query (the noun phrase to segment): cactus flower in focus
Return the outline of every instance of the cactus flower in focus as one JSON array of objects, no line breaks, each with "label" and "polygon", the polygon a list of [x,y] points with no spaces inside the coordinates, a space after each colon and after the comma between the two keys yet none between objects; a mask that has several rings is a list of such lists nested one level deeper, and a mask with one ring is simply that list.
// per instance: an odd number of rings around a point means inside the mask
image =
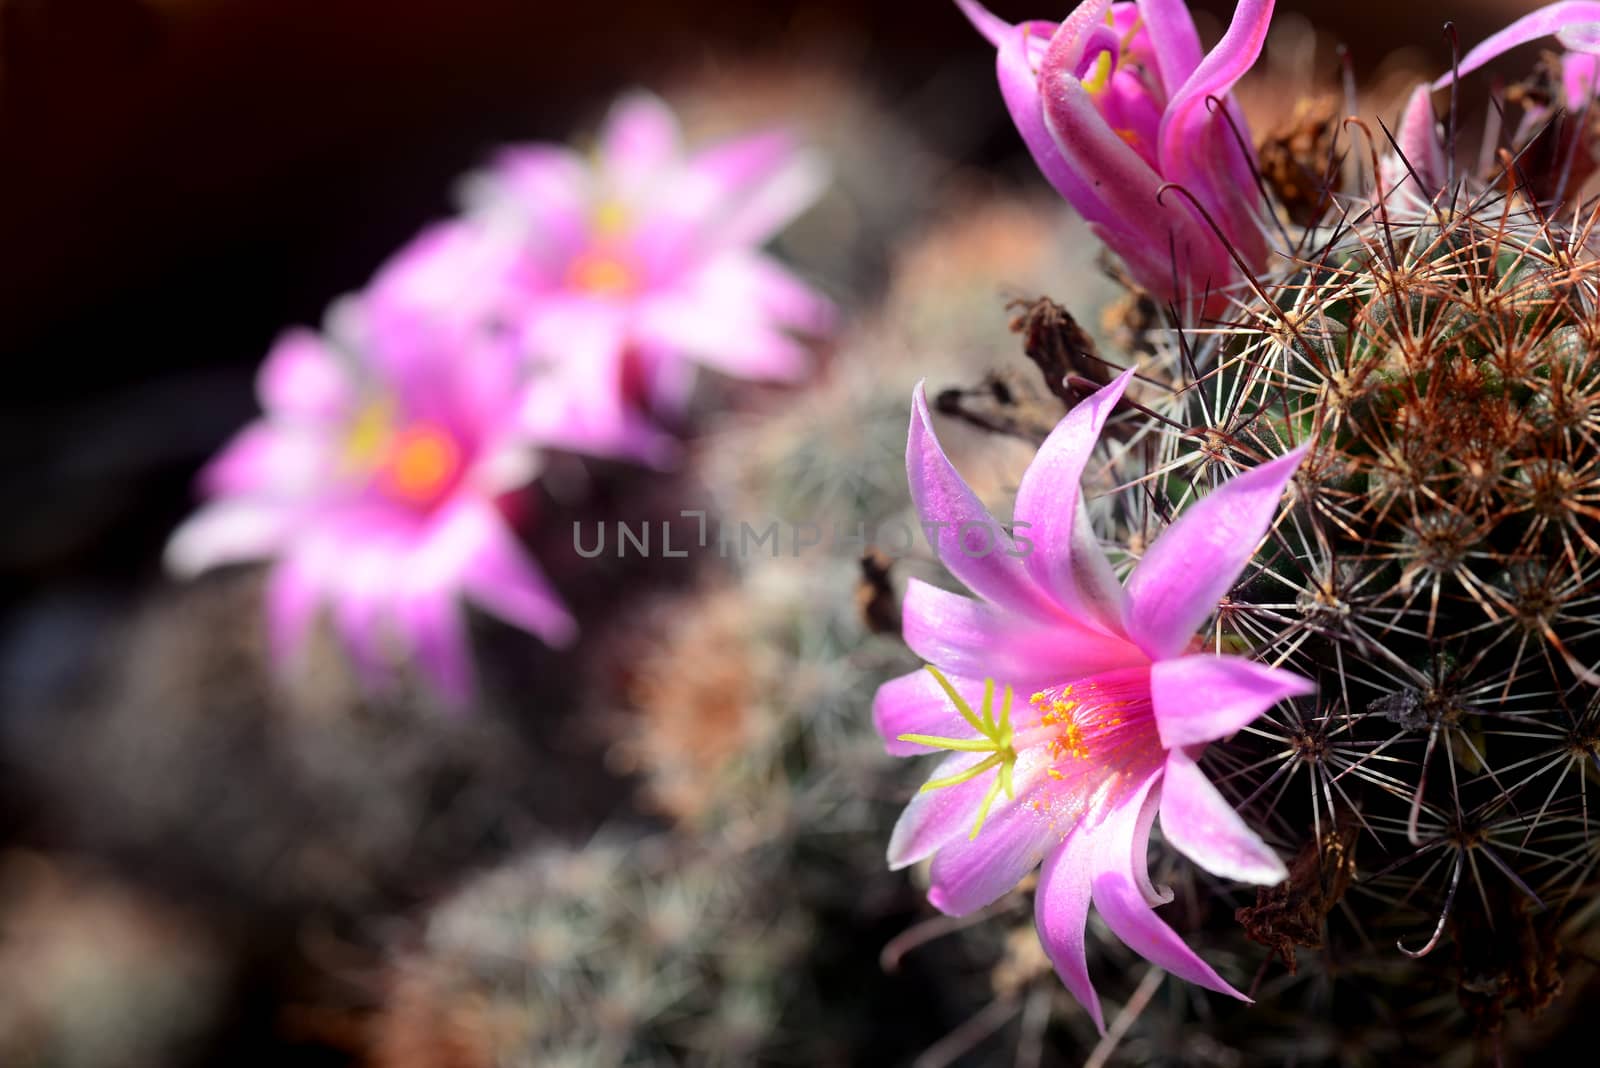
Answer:
[{"label": "cactus flower in focus", "polygon": [[[1230,90],[1261,54],[1273,8],[1273,0],[1241,0],[1224,38],[1206,55],[1182,0],[1085,0],[1060,24],[1038,21],[1009,25],[972,0],[956,0],[966,16],[997,49],[1000,88],[1014,122],[1044,175],[1125,264],[1137,283],[1163,300],[1194,301],[1236,280],[1239,272],[1224,243],[1253,271],[1264,267],[1267,255],[1251,134]],[[1163,188],[1168,182],[1183,187],[1211,219],[1216,231],[1185,198]]]},{"label": "cactus flower in focus", "polygon": [[590,157],[556,144],[513,146],[473,183],[465,216],[433,227],[395,257],[373,282],[373,300],[509,330],[541,373],[522,414],[530,433],[550,441],[579,428],[590,445],[609,436],[612,452],[660,463],[671,459],[675,444],[655,422],[680,416],[697,363],[740,378],[788,381],[808,366],[808,350],[794,334],[820,334],[832,325],[833,306],[760,247],[814,202],[825,181],[820,164],[780,132],[757,133],[686,153],[677,121],[662,100],[637,92],[616,103]]},{"label": "cactus flower in focus", "polygon": [[874,723],[895,756],[948,750],[929,782],[901,815],[888,851],[896,869],[932,856],[930,901],[946,914],[968,914],[996,900],[1042,863],[1035,913],[1042,942],[1066,986],[1104,1030],[1099,1003],[1085,963],[1085,925],[1091,901],[1114,934],[1151,961],[1187,981],[1243,998],[1151,910],[1171,897],[1150,884],[1146,855],[1148,833],[1158,813],[1168,842],[1208,871],[1226,877],[1271,885],[1287,875],[1278,857],[1241,819],[1195,762],[1204,745],[1242,729],[1280,700],[1312,691],[1309,680],[1244,658],[1201,652],[1195,637],[1262,542],[1304,450],[1297,450],[1232,478],[1192,506],[1151,545],[1124,584],[1118,582],[1088,523],[1078,485],[1102,428],[1131,377],[1131,371],[1073,408],[1041,447],[1017,489],[1015,538],[994,520],[948,461],[933,432],[926,400],[919,387],[906,455],[912,495],[925,529],[939,531],[940,559],[981,599],[973,600],[912,579],[903,606],[905,640],[931,667],[884,684],[874,701]]},{"label": "cactus flower in focus", "polygon": [[201,475],[208,502],[175,532],[166,551],[169,570],[186,577],[226,563],[272,559],[267,595],[271,646],[280,664],[294,659],[321,605],[329,604],[335,627],[368,683],[379,681],[390,663],[410,659],[445,698],[460,702],[471,692],[472,671],[459,600],[462,595],[487,611],[556,645],[571,639],[574,624],[503,517],[497,499],[534,475],[533,458],[517,427],[520,371],[514,349],[482,337],[473,343],[391,328],[357,311],[357,343],[346,348],[308,330],[290,331],[277,342],[258,373],[257,389],[264,416],[245,427]]}]

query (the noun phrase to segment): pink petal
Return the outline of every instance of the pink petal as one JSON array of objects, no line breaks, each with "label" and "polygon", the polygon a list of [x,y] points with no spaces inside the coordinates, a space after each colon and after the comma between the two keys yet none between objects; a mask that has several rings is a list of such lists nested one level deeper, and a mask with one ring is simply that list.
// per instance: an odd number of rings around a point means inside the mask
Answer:
[{"label": "pink petal", "polygon": [[1168,756],[1161,789],[1160,816],[1163,835],[1174,848],[1214,875],[1249,883],[1275,885],[1289,875],[1281,860],[1244,821],[1182,749],[1173,749]]},{"label": "pink petal", "polygon": [[1564,47],[1575,52],[1590,54],[1600,53],[1600,22],[1581,22],[1563,26],[1556,34],[1558,40]]},{"label": "pink petal", "polygon": [[1600,57],[1592,53],[1570,52],[1562,56],[1562,70],[1564,93],[1569,110],[1578,113],[1591,106],[1600,80]]},{"label": "pink petal", "polygon": [[393,538],[375,530],[358,539],[352,536],[347,543],[330,596],[333,622],[364,686],[377,691],[389,682],[392,650],[385,642],[392,608],[397,602],[402,580],[409,562]]},{"label": "pink petal", "polygon": [[[1041,74],[1045,120],[1065,160],[1092,183],[1108,208],[1104,218],[1085,216],[1098,226],[1113,251],[1126,262],[1138,283],[1162,297],[1178,297],[1227,284],[1235,270],[1215,237],[1179,197],[1160,194],[1166,178],[1156,173],[1107,123],[1087,90],[1069,71],[1054,44]],[[1176,289],[1173,255],[1177,256]]]},{"label": "pink petal", "polygon": [[1199,654],[1157,661],[1151,669],[1152,702],[1161,743],[1165,748],[1176,749],[1228,737],[1252,722],[1282,699],[1316,692],[1312,681],[1290,672],[1272,668],[1241,657]]},{"label": "pink petal", "polygon": [[1067,161],[1045,125],[1036,66],[1046,44],[1058,29],[1054,23],[1035,21],[1012,26],[999,19],[973,0],[957,0],[957,4],[973,24],[997,49],[997,72],[1000,90],[1014,124],[1042,173],[1077,212],[1091,221],[1109,219],[1110,212],[1092,184]]},{"label": "pink petal", "polygon": [[761,380],[791,380],[800,376],[809,367],[809,353],[806,347],[751,313],[749,305],[730,305],[716,300],[707,301],[694,291],[679,295],[664,295],[650,300],[639,307],[634,328],[639,342],[677,352],[738,377]]},{"label": "pink petal", "polygon": [[518,256],[517,247],[501,232],[468,218],[430,225],[396,253],[375,274],[364,299],[382,323],[391,323],[398,330],[430,326],[443,321],[481,327],[511,299],[511,287]]},{"label": "pink petal", "polygon": [[948,459],[935,433],[922,382],[914,389],[914,407],[908,436],[907,467],[911,496],[930,542],[950,573],[983,598],[1012,611],[1043,618],[1058,615],[1056,608],[1030,577],[1013,540],[985,508]]},{"label": "pink petal", "polygon": [[[1446,86],[1458,75],[1467,75],[1512,48],[1558,32],[1567,28],[1600,21],[1600,4],[1591,0],[1564,0],[1546,6],[1516,20],[1472,49],[1460,60],[1456,71],[1444,75],[1433,84],[1434,89]],[[1576,47],[1563,39],[1568,47]]]},{"label": "pink petal", "polygon": [[502,529],[484,541],[470,560],[462,577],[464,590],[475,603],[503,620],[538,636],[552,646],[567,646],[576,638],[576,624],[532,558]]},{"label": "pink petal", "polygon": [[1309,447],[1303,446],[1279,458],[1235,476],[1192,505],[1151,546],[1124,585],[1129,599],[1128,633],[1156,660],[1180,654],[1250,561],[1276,515],[1283,492]]},{"label": "pink petal", "polygon": [[749,250],[735,249],[719,254],[695,270],[682,275],[672,287],[643,297],[635,315],[634,335],[641,346],[659,352],[668,363],[692,357],[728,373],[745,378],[787,380],[802,374],[810,363],[809,350],[783,333],[784,328],[820,333],[830,328],[835,315],[831,304],[769,258]]},{"label": "pink petal", "polygon": [[538,368],[524,391],[519,419],[522,432],[534,442],[597,455],[633,457],[662,467],[677,456],[677,443],[653,427],[631,408],[623,392],[623,365],[630,342],[628,317],[623,310],[598,302],[579,300],[550,300],[529,323],[525,344],[538,360]]},{"label": "pink petal", "polygon": [[1137,7],[1144,33],[1148,35],[1157,60],[1161,83],[1170,99],[1189,78],[1202,60],[1202,50],[1198,34],[1188,10],[1187,0],[1138,0]]},{"label": "pink petal", "polygon": [[[930,748],[916,743],[898,741],[899,736],[905,734],[922,734],[940,737],[971,737],[972,730],[929,671],[922,669],[891,680],[880,686],[873,701],[873,722],[890,755],[903,756],[927,753]],[[985,690],[985,681],[947,675],[948,680],[975,710],[981,709]]]},{"label": "pink petal", "polygon": [[658,97],[645,91],[633,91],[619,99],[612,107],[600,135],[600,152],[606,174],[627,190],[640,189],[667,176],[663,172],[677,165],[681,152],[678,122],[669,107]]},{"label": "pink petal", "polygon": [[241,429],[206,466],[198,479],[208,497],[240,494],[260,494],[281,500],[306,495],[326,482],[329,466],[335,460],[317,431],[303,424],[258,420]]},{"label": "pink petal", "polygon": [[[1050,758],[1045,754],[1035,751],[1020,754],[1014,772],[1017,797],[1011,800],[1000,794],[976,838],[971,838],[971,823],[963,833],[947,840],[936,852],[930,870],[929,902],[948,915],[961,916],[985,907],[1013,889],[1022,878],[1039,866],[1044,857],[1061,842],[1063,833],[1047,812],[1033,808],[1027,786]],[[979,777],[986,787],[994,782],[990,773]]]},{"label": "pink petal", "polygon": [[1019,537],[1026,537],[1033,545],[1023,564],[1036,583],[1049,592],[1068,615],[1114,633],[1121,633],[1124,593],[1087,521],[1081,498],[1081,478],[1105,423],[1134,373],[1131,369],[1075,406],[1043,443],[1021,480],[1014,509]]},{"label": "pink petal", "polygon": [[522,246],[544,270],[555,270],[588,241],[593,201],[598,194],[589,164],[583,157],[563,146],[534,144],[511,147],[499,155],[490,171],[469,181],[466,198],[473,217],[484,225],[509,228],[522,239]]},{"label": "pink petal", "polygon": [[1125,799],[1095,832],[1091,879],[1093,904],[1111,931],[1134,951],[1175,976],[1204,987],[1248,1001],[1190,949],[1174,931],[1155,915],[1141,888],[1148,885],[1147,861],[1143,855],[1130,856],[1130,844],[1135,842],[1145,806],[1156,802],[1150,790],[1161,778],[1159,771]]},{"label": "pink petal", "polygon": [[535,564],[514,537],[500,514],[489,501],[466,497],[454,503],[431,527],[423,544],[410,557],[404,582],[412,598],[423,598],[463,592],[477,604],[508,623],[531,632],[552,645],[563,645],[575,638],[575,625]]},{"label": "pink petal", "polygon": [[1035,920],[1041,943],[1066,988],[1085,1008],[1099,1031],[1104,1035],[1105,1027],[1100,1003],[1088,971],[1086,957],[1086,922],[1091,899],[1092,835],[1079,828],[1070,833],[1043,861],[1035,898]]},{"label": "pink petal", "polygon": [[440,384],[449,401],[449,422],[456,426],[459,438],[473,443],[474,467],[491,458],[490,454],[526,449],[529,444],[518,428],[521,403],[520,390],[529,377],[526,358],[510,336],[480,335],[459,350],[460,357],[447,370],[446,381]]},{"label": "pink petal", "polygon": [[996,16],[976,0],[956,0],[957,5],[972,24],[991,44],[998,48],[1002,46],[1008,35],[1015,27]]},{"label": "pink petal", "polygon": [[1432,107],[1430,86],[1422,85],[1415,88],[1407,101],[1396,135],[1398,155],[1388,154],[1379,166],[1383,195],[1403,186],[1424,204],[1431,202],[1443,187],[1447,173],[1447,163],[1437,131],[1437,121]]},{"label": "pink petal", "polygon": [[707,239],[716,248],[753,247],[764,244],[814,204],[825,190],[829,179],[828,168],[815,154],[797,149],[790,138],[782,132],[770,132],[708,149],[691,163],[691,174],[709,183],[705,204],[713,212]]},{"label": "pink petal", "polygon": [[473,664],[466,637],[465,623],[458,603],[453,596],[425,594],[404,599],[396,607],[397,628],[424,677],[449,704],[458,708],[467,704],[475,689]]},{"label": "pink petal", "polygon": [[1056,28],[1048,45],[1049,61],[1058,71],[1073,73],[1074,80],[1090,45],[1107,24],[1107,16],[1112,10],[1111,0],[1082,0]]},{"label": "pink petal", "polygon": [[204,507],[180,525],[169,540],[164,553],[164,563],[169,571],[180,578],[190,578],[215,567],[265,558],[274,554],[294,528],[295,516],[291,510],[279,505],[236,499],[225,499]]},{"label": "pink petal", "polygon": [[[1163,176],[1190,189],[1210,209],[1215,220],[1247,262],[1259,265],[1265,261],[1266,247],[1259,220],[1259,193],[1251,167],[1253,151],[1243,114],[1229,98],[1234,84],[1255,64],[1265,43],[1275,0],[1240,0],[1224,37],[1169,100],[1160,128],[1158,156]],[[1213,113],[1208,96],[1222,101],[1239,133],[1235,136],[1221,112]],[[1218,285],[1226,276],[1213,278]]]},{"label": "pink petal", "polygon": [[278,338],[258,372],[257,391],[261,407],[268,413],[324,422],[341,418],[356,398],[347,369],[316,333],[303,329],[293,329]]},{"label": "pink petal", "polygon": [[753,313],[751,317],[769,321],[783,327],[815,335],[826,333],[834,327],[838,314],[832,302],[803,282],[776,260],[764,254],[745,249],[725,251],[697,272],[695,290],[710,299],[736,305],[747,305]]},{"label": "pink petal", "polygon": [[[961,784],[916,793],[902,812],[891,835],[887,858],[890,869],[899,870],[926,858],[952,839],[969,834],[981,802],[994,778],[986,773]],[[928,781],[943,779],[960,773],[985,759],[985,754],[956,752],[940,759]]]},{"label": "pink petal", "polygon": [[1064,619],[1053,623],[1042,623],[1004,612],[992,606],[912,579],[908,584],[902,610],[903,638],[914,653],[950,674],[974,678],[994,678],[1017,688],[1017,701],[1025,701],[1035,690],[1115,669],[1140,666],[1148,662],[1143,652],[1131,642]]},{"label": "pink petal", "polygon": [[323,596],[323,588],[314,570],[296,555],[289,555],[274,566],[267,580],[265,595],[268,624],[268,644],[273,659],[281,667],[290,667],[300,659]]},{"label": "pink petal", "polygon": [[1155,787],[1138,809],[1138,813],[1133,825],[1132,835],[1127,844],[1127,862],[1138,890],[1145,903],[1152,907],[1170,902],[1175,897],[1172,888],[1164,886],[1160,887],[1155,886],[1149,875],[1147,859],[1150,833],[1158,813],[1161,788]]}]

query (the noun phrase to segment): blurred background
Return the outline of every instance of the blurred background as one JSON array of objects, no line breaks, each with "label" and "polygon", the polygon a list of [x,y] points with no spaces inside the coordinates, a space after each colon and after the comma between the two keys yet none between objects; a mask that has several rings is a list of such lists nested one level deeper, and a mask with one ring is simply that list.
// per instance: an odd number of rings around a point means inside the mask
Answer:
[{"label": "blurred background", "polygon": [[[603,606],[624,575],[571,575],[559,561],[565,530],[543,557],[590,636],[568,663],[512,633],[480,627],[486,707],[464,721],[363,698],[329,659],[288,696],[266,681],[251,575],[231,575],[179,592],[160,573],[161,544],[189,508],[195,470],[255,409],[251,376],[274,336],[288,324],[317,324],[328,301],[359,286],[420,226],[453,210],[454,181],[508,140],[563,140],[592,130],[617,92],[638,85],[664,91],[701,135],[790,121],[833,159],[838,192],[786,239],[782,250],[848,314],[830,366],[875,362],[893,389],[886,425],[903,429],[904,385],[930,366],[960,368],[971,379],[1012,352],[1001,304],[1008,284],[1053,293],[1094,272],[1092,245],[1042,192],[993,86],[992,54],[950,4],[918,0],[567,4],[511,0],[0,0],[0,479],[0,1064],[495,1064],[448,1036],[484,1032],[483,1001],[440,996],[438,973],[395,962],[495,955],[456,927],[571,895],[630,855],[640,894],[665,870],[705,909],[697,802],[665,789],[633,719],[619,733],[586,709],[655,708],[664,730],[708,698],[671,671],[710,669],[754,599],[794,598],[752,574],[651,578],[651,597],[617,617]],[[668,1062],[908,1063],[980,1007],[953,1004],[930,973],[882,982],[877,951],[923,914],[915,889],[885,875],[870,910],[834,901],[795,921],[729,907],[723,937],[780,945],[833,916],[863,949],[810,967],[826,988],[813,1017],[845,1031],[875,1014],[901,1031],[832,1045],[766,1041],[797,1021],[790,991],[769,1016],[735,1005],[693,1012],[725,1029],[645,1042]],[[1269,103],[1277,77],[1297,93],[1337,85],[1339,43],[1363,86],[1447,66],[1446,18],[1468,46],[1536,4],[1531,0],[1327,4],[1284,0],[1278,19],[1295,37],[1243,92]],[[765,473],[704,463],[671,487],[623,472],[593,509],[673,510],[685,501],[759,492]],[[625,901],[620,916],[564,913],[525,923],[594,933],[585,954],[620,953],[639,911]],[[774,425],[828,408],[825,388],[863,397],[839,369],[807,397],[757,390],[755,409]],[[870,859],[900,786],[886,785],[874,814],[838,825]],[[1060,16],[1066,4],[996,2],[1008,18]],[[840,717],[867,715],[866,684],[836,695]],[[1231,7],[1205,0],[1201,34],[1215,39]],[[626,662],[627,696],[589,692]],[[488,886],[469,880],[509,862],[544,889],[502,873]],[[744,1010],[763,1050],[729,1037]],[[852,614],[853,573],[827,590]],[[611,1054],[577,1044],[571,1063],[607,1063]],[[660,743],[696,752],[717,743],[694,737]],[[598,1011],[599,997],[572,996],[578,1016]],[[718,989],[745,991],[733,963]],[[855,860],[808,871],[854,872]]]},{"label": "blurred background", "polygon": [[[0,346],[13,379],[2,400],[9,515],[0,560],[7,600],[95,574],[124,579],[139,573],[188,501],[188,477],[199,460],[252,411],[248,378],[269,341],[287,323],[317,323],[329,298],[361,286],[378,263],[425,222],[450,210],[453,179],[507,140],[562,139],[594,122],[622,87],[706,84],[760,71],[820,70],[860,87],[946,166],[987,167],[1015,183],[1034,182],[991,82],[991,61],[953,5],[919,2],[613,4],[600,13],[560,4],[465,0],[447,4],[220,0],[8,0],[0,8],[0,241]],[[1358,73],[1370,73],[1403,48],[1410,66],[1431,71],[1449,62],[1440,24],[1452,18],[1468,43],[1536,4],[1528,0],[1458,0],[1448,5],[1280,3],[1280,15],[1306,14],[1329,42],[1347,42]],[[1201,2],[1215,36],[1229,5]],[[995,4],[1010,18],[1039,15],[1021,3]]]}]

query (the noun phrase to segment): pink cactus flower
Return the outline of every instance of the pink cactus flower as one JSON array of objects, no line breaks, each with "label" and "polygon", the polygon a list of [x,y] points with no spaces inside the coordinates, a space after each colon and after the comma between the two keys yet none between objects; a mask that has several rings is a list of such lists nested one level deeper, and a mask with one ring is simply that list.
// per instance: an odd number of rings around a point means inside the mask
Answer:
[{"label": "pink cactus flower", "polygon": [[1560,58],[1564,100],[1566,108],[1575,115],[1582,113],[1594,104],[1597,92],[1600,92],[1600,55],[1595,52],[1567,51]]},{"label": "pink cactus flower", "polygon": [[955,0],[977,29],[997,48],[1000,88],[1014,122],[1044,175],[1126,265],[1137,283],[1164,300],[1193,301],[1237,279],[1238,270],[1222,241],[1190,203],[1162,187],[1173,182],[1189,192],[1251,271],[1261,270],[1268,255],[1251,134],[1230,90],[1261,54],[1273,8],[1273,0],[1241,0],[1228,31],[1213,51],[1203,55],[1193,22],[1182,0],[1083,0],[1062,23],[1032,21],[1010,26],[973,0]]},{"label": "pink cactus flower", "polygon": [[614,105],[592,158],[555,144],[512,147],[473,184],[467,216],[429,230],[381,271],[372,288],[373,300],[389,305],[409,303],[448,316],[484,319],[512,332],[543,373],[522,414],[530,433],[557,442],[576,431],[590,450],[606,440],[610,451],[662,464],[672,459],[675,443],[656,423],[681,415],[696,364],[707,366],[739,378],[792,380],[808,367],[808,351],[795,334],[820,334],[832,325],[833,306],[760,248],[812,203],[823,186],[822,168],[781,133],[762,133],[686,153],[675,117],[659,98],[636,92]]},{"label": "pink cactus flower", "polygon": [[359,310],[351,318],[356,344],[346,347],[304,329],[282,335],[258,372],[257,391],[265,416],[244,428],[201,475],[202,492],[211,500],[175,532],[166,551],[169,569],[183,577],[234,562],[272,559],[267,591],[270,643],[280,665],[293,662],[321,605],[329,604],[334,625],[369,685],[380,682],[393,661],[412,660],[445,698],[458,703],[470,694],[473,676],[460,605],[461,598],[554,644],[567,642],[575,632],[572,621],[502,515],[500,499],[532,478],[535,460],[517,428],[519,361],[511,346],[482,339],[470,342],[390,329]]},{"label": "pink cactus flower", "polygon": [[1420,84],[1410,93],[1396,129],[1395,140],[1396,151],[1386,151],[1379,162],[1376,196],[1392,212],[1397,209],[1405,216],[1414,216],[1423,212],[1434,202],[1447,183],[1448,165],[1437,119],[1432,106],[1432,87]]},{"label": "pink cactus flower", "polygon": [[912,580],[903,608],[905,640],[931,667],[884,684],[874,700],[874,721],[892,755],[949,751],[893,830],[887,859],[897,869],[932,856],[930,902],[949,915],[964,915],[992,903],[1042,862],[1035,915],[1042,942],[1065,985],[1104,1030],[1100,1005],[1086,967],[1085,926],[1091,901],[1111,931],[1146,958],[1180,978],[1243,999],[1151,910],[1171,897],[1151,885],[1147,869],[1147,839],[1157,815],[1167,842],[1211,873],[1266,885],[1286,877],[1284,865],[1208,780],[1195,761],[1207,743],[1238,732],[1279,701],[1314,689],[1305,678],[1245,659],[1200,651],[1196,635],[1253,555],[1271,523],[1304,449],[1240,474],[1194,504],[1152,544],[1124,583],[1119,583],[1092,531],[1080,495],[1080,479],[1103,425],[1129,382],[1131,371],[1072,409],[1042,446],[1020,483],[1015,506],[1015,538],[994,520],[949,462],[933,432],[925,395],[917,390],[906,458],[915,506],[946,567],[980,597],[977,601]]},{"label": "pink cactus flower", "polygon": [[[439,332],[464,340],[480,333],[507,340],[520,353],[516,316],[524,312],[528,297],[516,287],[523,238],[470,217],[438,223],[425,229],[380,268],[364,297],[380,321],[399,334],[412,330]],[[542,360],[524,379],[526,389],[515,415],[527,436],[549,446],[592,455],[625,458],[665,464],[677,456],[679,443],[652,420],[640,401],[636,362],[629,356],[603,353],[591,360],[586,354],[593,335],[579,331],[568,338],[567,359]],[[530,363],[525,352],[519,362]]]}]

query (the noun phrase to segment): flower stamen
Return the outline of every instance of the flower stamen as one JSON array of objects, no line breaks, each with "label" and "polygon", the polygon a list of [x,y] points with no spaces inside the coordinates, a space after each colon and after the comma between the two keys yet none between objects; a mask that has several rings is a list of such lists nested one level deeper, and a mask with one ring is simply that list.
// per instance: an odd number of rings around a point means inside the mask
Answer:
[{"label": "flower stamen", "polygon": [[1010,799],[1015,800],[1013,770],[1017,757],[1010,718],[1013,690],[1008,684],[1004,689],[998,720],[994,714],[995,680],[985,679],[985,694],[981,712],[976,712],[934,665],[925,666],[947,695],[965,721],[979,732],[980,738],[960,739],[918,734],[903,734],[898,736],[901,741],[957,752],[990,753],[984,760],[952,776],[929,781],[921,788],[921,792],[959,785],[973,780],[992,769],[998,769],[995,778],[981,803],[969,840],[975,840],[1001,790]]},{"label": "flower stamen", "polygon": [[1114,59],[1110,50],[1104,50],[1096,57],[1092,71],[1088,78],[1084,79],[1082,83],[1084,88],[1092,95],[1097,95],[1105,90],[1109,83],[1113,69]]}]

